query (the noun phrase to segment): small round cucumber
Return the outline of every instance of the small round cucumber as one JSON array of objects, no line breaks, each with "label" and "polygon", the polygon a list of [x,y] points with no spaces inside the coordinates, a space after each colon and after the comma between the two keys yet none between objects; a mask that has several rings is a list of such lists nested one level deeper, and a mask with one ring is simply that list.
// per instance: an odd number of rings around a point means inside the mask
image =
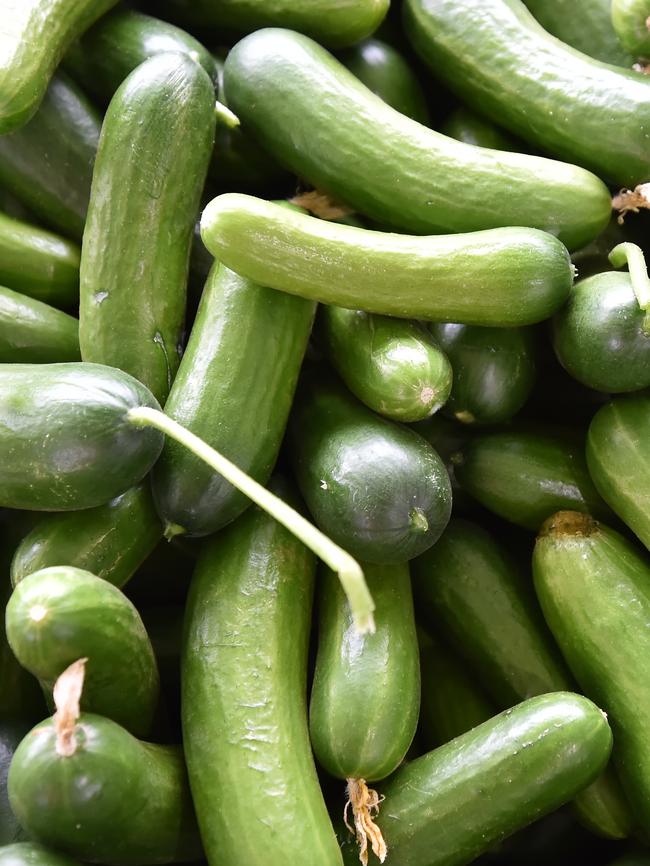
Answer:
[{"label": "small round cucumber", "polygon": [[75,861],[53,850],[34,842],[18,842],[0,847],[0,866],[79,866]]},{"label": "small round cucumber", "polygon": [[622,45],[635,58],[647,62],[650,58],[650,2],[646,0],[611,0],[611,23]]},{"label": "small round cucumber", "polygon": [[78,329],[78,320],[71,316],[49,305],[30,297],[0,286],[0,363],[53,363],[80,360]]}]

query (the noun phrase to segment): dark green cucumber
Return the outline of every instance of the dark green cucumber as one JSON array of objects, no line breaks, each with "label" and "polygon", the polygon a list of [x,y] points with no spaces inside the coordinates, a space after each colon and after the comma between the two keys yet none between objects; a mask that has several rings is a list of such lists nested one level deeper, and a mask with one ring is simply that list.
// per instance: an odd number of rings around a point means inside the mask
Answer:
[{"label": "dark green cucumber", "polygon": [[0,19],[3,23],[2,51],[0,55],[0,136],[25,124],[36,112],[54,72],[68,46],[97,19],[116,4],[117,0],[78,0],[74,3],[64,0],[3,0],[0,4]]},{"label": "dark green cucumber", "polygon": [[94,173],[81,259],[80,338],[82,359],[119,367],[142,381],[161,402],[166,398],[180,360],[190,244],[214,136],[214,88],[205,70],[186,55],[167,53],[149,58],[127,77],[112,100],[103,125]]},{"label": "dark green cucumber", "polygon": [[78,320],[73,317],[42,302],[0,286],[0,363],[40,363],[74,361],[80,359],[78,332]]},{"label": "dark green cucumber", "polygon": [[406,321],[333,306],[324,306],[321,311],[322,332],[329,360],[355,396],[376,412],[397,421],[412,422],[422,420],[438,411],[447,402],[452,386],[452,368],[447,358],[420,323]]},{"label": "dark green cucumber", "polygon": [[335,541],[359,559],[380,564],[403,562],[421,553],[435,543],[449,520],[451,509],[451,487],[443,463],[432,447],[415,432],[375,415],[333,381],[316,381],[315,377],[305,384],[294,408],[290,425],[291,457],[302,494],[317,524]]},{"label": "dark green cucumber", "polygon": [[36,113],[28,123],[13,133],[0,136],[0,182],[31,209],[46,225],[76,240],[82,239],[90,191],[94,161],[100,134],[101,119],[94,107],[69,77],[59,71],[54,76]]},{"label": "dark green cucumber", "polygon": [[0,284],[39,300],[60,307],[70,307],[76,304],[79,294],[79,279],[80,251],[76,244],[48,231],[0,213]]},{"label": "dark green cucumber", "polygon": [[75,861],[64,855],[33,842],[18,842],[0,847],[0,866],[78,866]]},{"label": "dark green cucumber", "polygon": [[162,537],[163,529],[154,507],[149,484],[147,480],[132,488],[104,505],[78,512],[74,511],[40,516],[37,522],[16,547],[11,564],[11,579],[14,586],[27,576],[35,571],[64,563],[90,572],[116,586],[123,586],[153,550]]},{"label": "dark green cucumber", "polygon": [[[452,741],[400,768],[380,790],[384,798],[377,821],[388,846],[388,862],[405,866],[463,866],[504,838],[571,799],[594,779],[605,765],[611,749],[612,735],[604,714],[589,699],[571,693],[561,692],[532,698],[482,724]],[[350,841],[346,846],[345,864],[358,863],[358,852]]]},{"label": "dark green cucumber", "polygon": [[463,489],[489,510],[511,522],[530,530],[537,531],[545,519],[558,510],[571,509],[599,516],[611,515],[589,475],[581,443],[564,436],[516,429],[506,432],[488,433],[472,438],[454,460],[455,476]]},{"label": "dark green cucumber", "polygon": [[573,278],[567,249],[556,238],[539,230],[515,227],[456,235],[418,237],[375,231],[321,220],[248,195],[226,193],[212,200],[201,216],[201,234],[207,249],[228,267],[257,282],[279,290],[339,306],[394,316],[501,326],[528,324],[548,318],[567,298]]},{"label": "dark green cucumber", "polygon": [[496,151],[465,145],[427,128],[397,112],[372,93],[322,47],[306,37],[285,30],[269,29],[250,34],[232,49],[226,61],[224,78],[227,103],[241,119],[242,127],[281,162],[320,189],[381,223],[417,234],[470,231],[505,226],[530,226],[556,233],[571,249],[582,246],[602,231],[611,210],[609,194],[600,180],[580,168],[528,155]]},{"label": "dark green cucumber", "polygon": [[359,636],[337,576],[328,570],[319,579],[319,628],[318,651],[310,702],[310,729],[312,745],[318,762],[333,776],[371,781],[382,779],[394,771],[403,759],[414,737],[418,719],[420,696],[420,679],[418,649],[408,564],[387,566],[365,564],[364,573],[375,604],[376,633]]},{"label": "dark green cucumber", "polygon": [[8,801],[7,781],[10,764],[15,750],[20,742],[31,726],[31,722],[19,721],[0,721],[0,866],[9,866],[9,861],[4,859],[7,847],[25,838],[25,834],[12,811]]},{"label": "dark green cucumber", "polygon": [[[404,7],[406,32],[417,51],[439,76],[468,104],[527,141],[559,157],[591,169],[610,182],[629,187],[650,179],[650,152],[647,144],[650,133],[650,82],[635,72],[601,63],[555,39],[539,25],[520,0],[484,0],[478,11],[474,0],[407,0]],[[579,15],[573,7],[569,15]]]},{"label": "dark green cucumber", "polygon": [[[282,866],[307,859],[311,866],[338,866],[342,861],[319,786],[309,741],[306,698],[307,660],[315,564],[311,553],[287,531],[254,507],[203,548],[193,580],[186,612],[182,676],[182,705],[184,745],[192,791],[208,861],[223,866],[255,865]],[[287,486],[275,480],[273,490],[284,495]]]},{"label": "dark green cucumber", "polygon": [[497,150],[518,152],[520,148],[512,137],[489,121],[471,111],[465,106],[461,105],[448,116],[440,130],[445,135],[467,144]]},{"label": "dark green cucumber", "polygon": [[612,266],[609,260],[609,255],[613,248],[626,241],[635,240],[643,242],[645,233],[645,226],[643,222],[636,223],[630,220],[622,224],[618,222],[617,216],[613,214],[608,224],[600,235],[589,244],[571,254],[572,261],[577,270],[577,274],[582,280],[605,271],[610,271]]},{"label": "dark green cucumber", "polygon": [[650,59],[650,27],[648,23],[650,16],[650,3],[646,0],[611,0],[611,23],[618,38],[625,49],[635,59],[640,59],[646,62]]},{"label": "dark green cucumber", "polygon": [[435,340],[448,357],[453,370],[453,382],[450,397],[444,408],[445,413],[466,424],[496,424],[510,421],[526,402],[534,386],[536,370],[534,337],[530,331],[519,328],[501,329],[451,324],[433,324],[429,326]]},{"label": "dark green cucumber", "polygon": [[104,504],[141,480],[148,472],[162,450],[163,437],[157,430],[135,427],[126,417],[131,408],[143,406],[159,408],[155,400],[144,386],[126,373],[96,364],[68,363],[64,364],[0,364],[0,505],[4,507],[54,511],[76,510]]},{"label": "dark green cucumber", "polygon": [[27,576],[17,585],[6,607],[7,638],[18,662],[40,680],[46,693],[51,693],[56,680],[77,658],[88,658],[81,706],[83,710],[105,716],[119,723],[136,736],[143,736],[149,732],[158,701],[159,677],[152,646],[137,610],[120,590],[104,580],[78,568],[63,565],[42,569]]}]

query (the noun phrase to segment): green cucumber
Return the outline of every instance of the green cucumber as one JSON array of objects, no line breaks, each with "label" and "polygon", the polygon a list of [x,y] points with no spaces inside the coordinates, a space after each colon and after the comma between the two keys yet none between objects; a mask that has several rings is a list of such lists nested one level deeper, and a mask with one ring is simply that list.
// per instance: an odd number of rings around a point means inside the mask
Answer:
[{"label": "green cucumber", "polygon": [[319,627],[318,650],[311,694],[309,719],[312,745],[318,762],[329,774],[342,779],[377,781],[392,773],[403,759],[414,737],[417,725],[420,699],[420,671],[408,564],[386,566],[365,564],[364,573],[376,606],[377,631],[357,638],[346,599],[335,575],[328,571],[320,576],[318,593]]},{"label": "green cucumber", "polygon": [[449,520],[451,508],[451,487],[443,463],[432,447],[415,432],[375,415],[333,381],[317,381],[315,377],[305,383],[292,414],[290,426],[290,445],[294,468],[302,494],[316,522],[332,539],[359,559],[378,564],[398,563],[413,558],[435,543]]},{"label": "green cucumber", "polygon": [[[276,158],[312,184],[382,224],[415,233],[460,232],[515,225],[536,227],[558,235],[570,248],[578,248],[597,236],[608,220],[611,207],[609,194],[599,179],[577,167],[527,155],[494,151],[462,144],[414,122],[384,103],[320,46],[305,36],[280,29],[265,29],[249,35],[232,49],[225,63],[224,82],[228,104],[241,120],[242,127]],[[476,10],[467,12],[472,21]]]},{"label": "green cucumber", "polygon": [[[315,305],[309,301],[275,292],[242,277],[216,262],[209,275],[183,359],[165,407],[165,412],[214,447],[263,484],[268,480],[277,459],[315,312]],[[217,530],[232,520],[249,505],[249,499],[180,445],[168,440],[153,475],[154,498],[169,534],[205,535]]]},{"label": "green cucumber", "polygon": [[[405,866],[461,866],[469,863],[497,842],[568,801],[591,782],[603,768],[611,751],[612,735],[604,714],[589,699],[571,693],[561,692],[535,697],[489,720],[445,745],[416,759],[398,770],[381,789],[384,800],[377,822],[388,846],[388,862]],[[350,842],[345,847],[345,864],[354,864],[358,854]]]},{"label": "green cucumber", "polygon": [[450,396],[443,411],[462,423],[484,425],[503,423],[512,419],[526,403],[534,385],[536,372],[534,339],[531,331],[520,328],[490,328],[448,323],[429,325],[432,335],[451,363],[453,371],[453,382]]},{"label": "green cucumber", "polygon": [[169,53],[149,58],[127,77],[113,98],[104,121],[94,173],[82,252],[80,278],[80,341],[83,360],[117,366],[141,380],[161,402],[165,400],[179,364],[191,238],[214,136],[214,89],[205,70],[186,55]]},{"label": "green cucumber", "polygon": [[201,234],[207,249],[228,267],[253,280],[279,290],[339,306],[395,316],[501,326],[528,324],[548,318],[566,299],[573,281],[567,249],[553,236],[535,229],[503,228],[460,235],[418,237],[387,233],[334,223],[291,211],[279,205],[242,194],[224,194],[212,200],[201,216]]},{"label": "green cucumber", "polygon": [[7,788],[7,781],[10,764],[15,750],[31,725],[22,721],[0,721],[0,866],[9,866],[9,862],[4,860],[7,847],[25,838],[25,834],[13,813],[9,804]]},{"label": "green cucumber", "polygon": [[38,363],[74,361],[80,359],[78,332],[78,320],[73,317],[42,302],[0,286],[0,363]]},{"label": "green cucumber", "polygon": [[[291,534],[253,507],[203,548],[192,583],[186,612],[182,675],[182,703],[184,746],[192,791],[208,861],[223,866],[257,865],[282,866],[307,859],[311,866],[338,866],[342,861],[319,786],[309,742],[306,700],[307,659],[313,587],[314,557]],[[277,481],[271,486],[279,493],[285,493],[286,485]]]},{"label": "green cucumber", "polygon": [[326,351],[330,361],[355,396],[377,413],[396,421],[411,422],[422,420],[438,411],[446,403],[452,388],[452,368],[447,358],[420,323],[379,316],[335,306],[324,306],[321,311],[322,330]]},{"label": "green cucumber", "polygon": [[74,861],[64,855],[33,842],[18,842],[0,847],[0,866],[79,866]]},{"label": "green cucumber", "polygon": [[646,0],[611,0],[611,23],[623,47],[636,59],[640,59],[646,62],[650,59],[650,3]]},{"label": "green cucumber", "polygon": [[520,148],[511,136],[473,111],[462,105],[452,111],[441,127],[441,132],[450,137],[467,144],[497,150],[519,152]]},{"label": "green cucumber", "polygon": [[530,530],[537,531],[546,518],[558,510],[570,509],[600,516],[611,515],[589,475],[581,444],[568,437],[542,432],[513,429],[505,432],[488,433],[472,438],[454,460],[455,476],[463,489],[489,510],[511,522]]},{"label": "green cucumber", "polygon": [[53,74],[68,46],[97,19],[116,4],[117,0],[81,0],[71,3],[66,0],[22,0],[18,3],[13,0],[3,0],[0,4],[0,18],[3,22],[2,50],[0,54],[0,135],[13,131],[28,122],[37,110]]},{"label": "green cucumber", "polygon": [[483,0],[478,14],[474,0],[407,0],[404,7],[406,32],[416,50],[446,84],[471,106],[525,140],[558,157],[586,167],[612,183],[631,187],[650,179],[650,153],[647,142],[650,131],[650,82],[638,73],[603,64],[569,47],[544,31],[520,0]]},{"label": "green cucumber", "polygon": [[162,435],[156,430],[139,428],[132,423],[127,415],[129,409],[143,407],[158,408],[155,400],[145,387],[129,375],[118,370],[94,364],[69,363],[65,364],[0,364],[0,506],[34,510],[76,510],[104,504],[141,480],[148,472],[162,449]]},{"label": "green cucumber", "polygon": [[623,224],[619,223],[617,216],[613,214],[608,224],[603,231],[594,241],[572,254],[572,261],[577,270],[577,274],[582,280],[611,269],[609,255],[613,248],[624,242],[639,236],[639,240],[643,240],[645,228],[642,222],[636,223],[629,220]]},{"label": "green cucumber", "polygon": [[0,136],[0,183],[27,205],[43,222],[54,230],[79,241],[82,237],[90,192],[94,161],[100,135],[101,119],[94,107],[69,77],[57,70],[37,111],[27,124],[12,133]]},{"label": "green cucumber", "polygon": [[72,307],[77,301],[79,294],[80,251],[76,244],[48,231],[0,213],[0,284],[46,303],[61,307]]},{"label": "green cucumber", "polygon": [[50,693],[57,679],[77,658],[88,658],[85,684],[81,705],[83,710],[105,716],[115,721],[138,737],[149,733],[158,700],[159,678],[152,646],[137,610],[120,590],[104,580],[78,568],[65,565],[42,569],[27,576],[17,585],[6,607],[7,639],[19,663],[40,680],[46,693]]}]

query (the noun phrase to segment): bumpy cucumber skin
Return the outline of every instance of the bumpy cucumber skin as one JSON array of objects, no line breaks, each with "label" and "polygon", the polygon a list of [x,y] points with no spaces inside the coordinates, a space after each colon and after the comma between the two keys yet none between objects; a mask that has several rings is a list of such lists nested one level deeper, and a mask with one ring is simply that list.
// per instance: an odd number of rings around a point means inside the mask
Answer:
[{"label": "bumpy cucumber skin", "polygon": [[375,603],[376,633],[359,636],[352,619],[348,603],[337,576],[325,568],[319,579],[319,628],[318,651],[310,702],[310,729],[312,745],[318,761],[330,774],[340,778],[362,778],[368,781],[383,779],[397,768],[403,759],[414,737],[418,720],[420,697],[420,678],[418,650],[408,564],[387,566],[364,564],[364,574]]},{"label": "bumpy cucumber skin", "polygon": [[81,704],[83,710],[105,716],[122,725],[137,737],[149,732],[158,700],[159,678],[152,646],[138,612],[134,606],[118,588],[86,571],[69,566],[55,566],[32,573],[17,585],[6,607],[7,639],[18,661],[40,680],[46,693],[51,693],[57,677],[78,658],[88,658]]},{"label": "bumpy cucumber skin", "polygon": [[[165,408],[166,413],[201,437],[261,483],[266,483],[273,469],[284,433],[315,312],[315,304],[308,300],[281,294],[254,283],[215,262],[208,278],[185,353]],[[190,535],[206,535],[226,525],[249,506],[250,500],[181,446],[168,440],[154,471],[153,489],[158,510],[165,523],[182,529]]]},{"label": "bumpy cucumber skin", "polygon": [[62,756],[56,753],[56,733],[52,719],[45,720],[28,733],[16,750],[9,772],[9,796],[11,806],[21,824],[34,839],[80,860],[118,866],[147,866],[200,859],[201,849],[181,747],[143,743],[114,722],[93,714],[81,714],[76,727],[77,748],[73,756]]},{"label": "bumpy cucumber skin", "polygon": [[0,866],[79,866],[74,860],[34,842],[16,842],[12,844],[0,846]]},{"label": "bumpy cucumber skin", "polygon": [[185,55],[168,53],[149,58],[125,79],[111,102],[102,127],[83,242],[80,276],[80,343],[83,360],[119,367],[142,381],[161,402],[165,400],[179,364],[186,295],[187,272],[192,234],[214,137],[214,88],[203,68]]},{"label": "bumpy cucumber skin", "polygon": [[201,234],[206,247],[228,267],[265,286],[338,306],[401,317],[500,326],[513,326],[533,323],[549,317],[566,300],[573,280],[568,252],[561,242],[547,233],[519,227],[456,235],[420,237],[388,233],[320,220],[247,195],[234,193],[217,196],[206,208],[201,218]]},{"label": "bumpy cucumber skin", "polygon": [[[0,721],[0,865],[5,866],[10,866],[9,858],[12,852],[7,849],[14,843],[19,843],[26,837],[9,805],[7,789],[7,780],[10,764],[15,750],[20,742],[31,726],[31,723],[22,721]],[[3,680],[3,693],[7,687]],[[19,866],[18,860],[14,866]]]},{"label": "bumpy cucumber skin", "polygon": [[536,369],[534,337],[530,331],[519,328],[502,329],[468,326],[450,323],[429,325],[435,340],[450,360],[453,371],[453,382],[450,396],[443,411],[462,423],[482,425],[503,423],[511,420],[525,404],[534,386]]},{"label": "bumpy cucumber skin", "polygon": [[611,23],[620,41],[625,48],[634,58],[646,61],[650,60],[650,29],[647,22],[650,17],[650,3],[646,0],[611,0]]},{"label": "bumpy cucumber skin", "polygon": [[325,380],[318,383],[314,377],[306,382],[292,413],[290,425],[290,441],[295,473],[303,496],[317,524],[334,540],[356,557],[377,564],[400,563],[418,555],[435,543],[449,520],[451,509],[451,489],[448,475],[439,456],[425,440],[413,431],[377,416],[352,397],[336,382]]},{"label": "bumpy cucumber skin", "polygon": [[94,161],[100,135],[101,119],[94,107],[68,76],[58,71],[52,79],[37,112],[27,124],[9,135],[0,135],[0,183],[26,204],[48,227],[78,241],[82,238],[90,191]]},{"label": "bumpy cucumber skin", "polygon": [[163,436],[156,430],[135,428],[125,417],[131,408],[146,406],[159,409],[157,402],[143,385],[121,371],[97,365],[71,362],[66,364],[0,364],[0,505],[12,508],[54,511],[78,510],[104,504],[141,480],[148,472],[162,450]]},{"label": "bumpy cucumber skin", "polygon": [[306,37],[285,30],[269,29],[253,33],[233,47],[225,63],[225,91],[229,106],[241,119],[242,127],[281,162],[320,189],[383,224],[418,234],[471,231],[504,226],[530,226],[552,232],[571,248],[578,248],[597,236],[607,222],[611,208],[609,192],[599,179],[581,168],[533,156],[496,151],[464,145],[423,126],[397,112],[372,93],[324,49]]},{"label": "bumpy cucumber skin", "polygon": [[[194,801],[209,861],[227,866],[242,865],[281,866],[306,860],[314,866],[338,866],[342,860],[318,783],[309,741],[306,700],[307,660],[315,563],[312,554],[285,529],[254,506],[203,548],[191,586],[186,613],[182,676],[182,708],[185,751]],[[271,487],[284,498],[288,488],[276,480]]]},{"label": "bumpy cucumber skin", "polygon": [[53,363],[80,360],[77,319],[42,302],[0,286],[0,363]]},{"label": "bumpy cucumber skin", "polygon": [[[385,798],[377,820],[388,846],[389,855],[398,866],[460,866],[469,862],[500,840],[571,799],[594,779],[605,765],[611,749],[612,735],[603,713],[588,698],[561,691],[533,698],[489,720],[445,745],[401,767],[379,791]],[[345,846],[345,862],[351,866],[358,855],[351,840]]]},{"label": "bumpy cucumber skin", "polygon": [[405,422],[416,422],[432,415],[446,403],[452,388],[452,368],[447,358],[424,328],[418,323],[332,306],[324,306],[320,313],[323,336],[329,360],[352,392],[373,411],[393,420]]},{"label": "bumpy cucumber skin", "polygon": [[479,115],[474,113],[465,106],[461,105],[449,115],[442,126],[440,131],[448,136],[466,144],[498,150],[518,152],[520,150],[513,138],[496,126]]}]

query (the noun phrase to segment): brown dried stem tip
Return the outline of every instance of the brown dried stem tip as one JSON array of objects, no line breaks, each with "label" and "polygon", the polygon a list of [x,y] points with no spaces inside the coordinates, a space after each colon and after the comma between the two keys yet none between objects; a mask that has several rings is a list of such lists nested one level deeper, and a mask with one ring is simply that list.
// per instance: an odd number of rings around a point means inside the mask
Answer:
[{"label": "brown dried stem tip", "polygon": [[[380,804],[382,800],[376,791],[368,787],[364,779],[347,778],[347,799],[344,811],[344,822],[349,831],[355,834],[359,847],[359,859],[364,866],[368,865],[368,841],[370,841],[372,851],[378,858],[382,864],[387,856],[387,847],[380,829],[372,819],[378,815]],[[354,828],[348,823],[348,810],[351,805],[353,814]]]},{"label": "brown dried stem tip", "polygon": [[646,183],[635,186],[635,190],[623,189],[616,195],[612,198],[612,209],[619,211],[618,223],[623,224],[625,216],[628,212],[638,213],[640,209],[646,209],[650,208],[650,183]]},{"label": "brown dried stem tip", "polygon": [[325,220],[335,220],[350,215],[354,212],[351,208],[336,201],[327,194],[315,189],[310,191],[301,193],[295,196],[289,200],[291,204],[301,207],[309,211],[313,215]]},{"label": "brown dried stem tip", "polygon": [[72,663],[58,678],[54,686],[53,695],[56,711],[53,718],[56,732],[56,753],[64,757],[70,757],[76,752],[77,742],[75,734],[77,721],[80,714],[80,700],[83,688],[87,658],[82,658]]}]

